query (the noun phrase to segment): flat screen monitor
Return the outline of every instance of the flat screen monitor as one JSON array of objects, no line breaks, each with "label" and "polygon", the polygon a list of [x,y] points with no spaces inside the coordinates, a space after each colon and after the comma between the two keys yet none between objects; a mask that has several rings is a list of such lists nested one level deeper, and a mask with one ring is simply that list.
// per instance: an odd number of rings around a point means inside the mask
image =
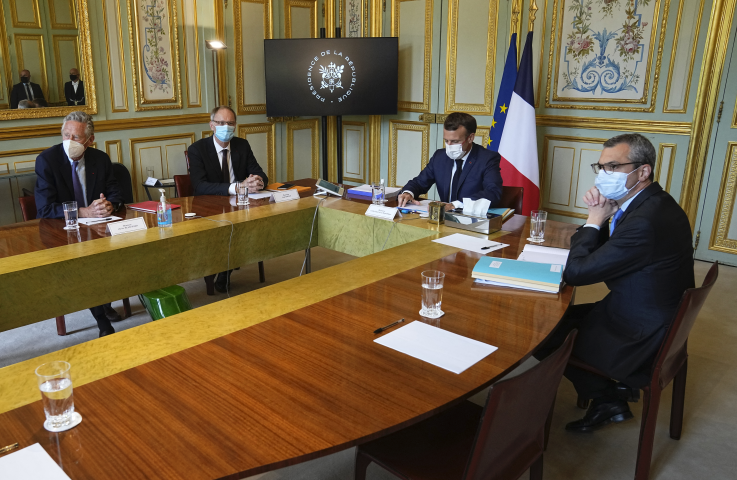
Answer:
[{"label": "flat screen monitor", "polygon": [[372,115],[397,114],[398,58],[398,39],[394,37],[378,38],[306,39],[271,39],[264,42],[265,55],[266,101],[267,117],[295,116]]}]

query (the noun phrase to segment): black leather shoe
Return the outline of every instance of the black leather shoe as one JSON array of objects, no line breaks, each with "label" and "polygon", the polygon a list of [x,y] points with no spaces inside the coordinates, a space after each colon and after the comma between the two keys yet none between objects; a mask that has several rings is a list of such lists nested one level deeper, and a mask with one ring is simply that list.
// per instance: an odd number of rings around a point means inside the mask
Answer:
[{"label": "black leather shoe", "polygon": [[631,387],[620,382],[615,385],[617,397],[621,400],[628,402],[635,403],[639,401],[640,397],[640,389],[638,388]]},{"label": "black leather shoe", "polygon": [[104,312],[107,319],[112,322],[118,322],[123,320],[121,316],[116,310],[112,308],[110,304],[106,304],[104,305],[103,306]]},{"label": "black leather shoe", "polygon": [[229,281],[232,270],[231,271],[221,272],[217,275],[214,285],[215,290],[221,293],[226,293],[229,288]]},{"label": "black leather shoe", "polygon": [[111,326],[110,328],[100,332],[99,336],[100,338],[109,335],[114,334],[115,332],[114,328]]},{"label": "black leather shoe", "polygon": [[568,423],[565,428],[568,431],[582,433],[588,433],[612,423],[618,423],[634,418],[626,402],[621,400],[617,400],[610,402],[591,405],[583,419]]}]

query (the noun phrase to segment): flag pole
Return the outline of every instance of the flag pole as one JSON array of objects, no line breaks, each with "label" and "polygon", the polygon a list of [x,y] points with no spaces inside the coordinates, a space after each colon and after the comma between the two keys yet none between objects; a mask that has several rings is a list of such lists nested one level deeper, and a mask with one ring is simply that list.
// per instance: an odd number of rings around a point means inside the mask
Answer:
[{"label": "flag pole", "polygon": [[520,0],[514,0],[512,8],[511,33],[510,36],[511,39],[511,34],[517,33],[517,45],[516,43],[517,56],[516,60],[518,65],[520,60],[519,56],[520,48],[520,37],[518,29],[519,22],[519,18],[521,13]]},{"label": "flag pole", "polygon": [[536,4],[536,0],[531,0],[531,3],[529,8],[529,12],[528,19],[529,19],[528,26],[528,31],[533,31],[534,27],[534,23],[536,18],[536,13],[538,9],[537,5]]}]

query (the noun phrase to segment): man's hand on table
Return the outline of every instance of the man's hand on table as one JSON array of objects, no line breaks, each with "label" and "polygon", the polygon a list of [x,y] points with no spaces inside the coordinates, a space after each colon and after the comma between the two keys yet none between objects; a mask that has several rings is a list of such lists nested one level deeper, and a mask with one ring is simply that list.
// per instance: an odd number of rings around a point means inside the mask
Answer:
[{"label": "man's hand on table", "polygon": [[255,193],[261,190],[264,186],[262,178],[258,175],[249,175],[249,177],[241,183],[248,188],[248,193]]},{"label": "man's hand on table", "polygon": [[398,207],[403,207],[408,204],[420,205],[421,203],[419,201],[415,200],[411,194],[405,192],[401,194],[400,194],[397,199],[398,203]]},{"label": "man's hand on table", "polygon": [[101,192],[100,198],[94,201],[87,207],[82,207],[78,209],[80,218],[103,218],[111,215],[113,211],[113,205],[105,197]]}]

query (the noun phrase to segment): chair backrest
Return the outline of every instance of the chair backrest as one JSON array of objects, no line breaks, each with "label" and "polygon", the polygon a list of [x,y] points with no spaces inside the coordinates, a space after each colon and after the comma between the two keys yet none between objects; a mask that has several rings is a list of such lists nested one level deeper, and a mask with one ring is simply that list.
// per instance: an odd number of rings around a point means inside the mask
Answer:
[{"label": "chair backrest", "polygon": [[19,197],[19,201],[24,221],[34,220],[37,216],[37,209],[35,201],[35,196],[31,195],[32,196],[27,196]]},{"label": "chair backrest", "polygon": [[186,197],[193,196],[193,193],[190,176],[189,174],[185,175],[174,175],[173,177],[178,195],[180,197]]},{"label": "chair backrest", "polygon": [[523,203],[524,187],[503,186],[501,199],[497,207],[510,208],[514,209],[516,214],[521,214]]},{"label": "chair backrest", "polygon": [[120,163],[113,163],[113,174],[115,177],[125,204],[129,204],[134,202],[132,183],[131,176],[126,166]]},{"label": "chair backrest", "polygon": [[190,164],[188,156],[188,152],[186,149],[184,152],[187,167],[187,171],[189,174],[190,170]]},{"label": "chair backrest", "polygon": [[493,478],[518,479],[542,453],[544,446],[544,425],[553,405],[559,384],[571,353],[577,331],[574,330],[557,350],[534,367],[518,376],[494,384],[489,393],[472,451],[468,461],[464,478],[468,480],[479,480]]},{"label": "chair backrest", "polygon": [[652,382],[657,381],[663,389],[676,375],[687,358],[687,339],[699,313],[718,276],[718,263],[714,262],[707,274],[701,287],[687,289],[683,295],[675,317],[668,329],[666,336],[656,357],[654,364],[652,376]]}]

